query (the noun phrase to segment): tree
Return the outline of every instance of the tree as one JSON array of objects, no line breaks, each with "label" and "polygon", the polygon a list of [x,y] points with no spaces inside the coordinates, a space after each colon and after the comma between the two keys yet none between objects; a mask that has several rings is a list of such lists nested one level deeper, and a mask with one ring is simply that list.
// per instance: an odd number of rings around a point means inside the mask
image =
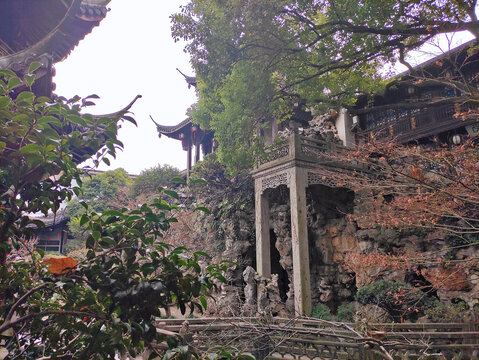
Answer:
[{"label": "tree", "polygon": [[32,212],[56,212],[62,202],[81,192],[78,187],[72,187],[73,178],[81,185],[81,173],[75,162],[91,156],[91,152],[101,150],[93,157],[96,165],[102,160],[108,163],[106,155],[113,155],[123,145],[116,137],[117,123],[121,117],[133,122],[124,112],[115,117],[101,118],[83,114],[81,110],[93,103],[87,99],[39,98],[29,91],[18,91],[23,86],[31,87],[36,69],[41,64],[32,64],[28,75],[20,80],[12,71],[0,71],[0,78],[0,209],[0,333],[2,337],[0,353],[12,359],[29,358],[54,359],[110,359],[127,352],[133,355],[149,348],[156,356],[170,347],[169,357],[185,354],[185,348],[174,349],[179,341],[169,332],[157,330],[155,319],[162,314],[161,309],[175,302],[183,313],[188,309],[202,311],[206,303],[205,297],[216,281],[225,281],[221,273],[224,267],[212,266],[201,269],[197,260],[208,255],[200,252],[187,256],[184,248],[173,249],[160,241],[162,234],[175,219],[169,212],[178,208],[159,198],[132,211],[124,209],[95,212],[85,203],[85,212],[80,219],[80,224],[88,230],[86,259],[80,262],[70,258],[44,260],[42,251],[27,250],[29,255],[16,261],[7,262],[7,254],[15,249],[22,248],[33,232],[32,226],[41,227],[42,223],[26,216]]},{"label": "tree", "polygon": [[21,91],[22,87],[26,86],[31,89],[35,76],[34,72],[41,64],[33,63],[24,79],[20,79],[12,71],[4,70],[0,72],[0,120],[2,124],[0,131],[0,165],[1,169],[0,196],[0,267],[4,267],[6,257],[12,246],[19,246],[20,240],[32,235],[33,229],[28,225],[42,226],[41,222],[29,220],[28,213],[57,211],[63,201],[72,198],[72,180],[81,184],[80,171],[75,164],[96,153],[93,160],[97,164],[101,161],[108,162],[107,155],[115,156],[116,150],[124,147],[117,137],[117,123],[124,113],[114,117],[97,117],[79,112],[93,104],[91,100],[94,96],[83,99],[76,97],[69,99],[58,97],[54,100],[44,97],[37,97],[28,89]]},{"label": "tree", "polygon": [[400,146],[391,142],[373,141],[346,154],[332,155],[335,160],[360,163],[363,171],[348,172],[340,173],[332,171],[328,174],[340,184],[355,191],[359,199],[367,200],[368,211],[363,214],[356,214],[355,219],[365,227],[379,225],[403,229],[414,228],[428,231],[440,230],[447,234],[461,238],[468,243],[479,241],[479,185],[477,181],[479,154],[476,141],[471,140],[458,146]]},{"label": "tree", "polygon": [[65,248],[67,253],[80,248],[84,248],[85,242],[89,234],[84,227],[80,225],[80,218],[86,211],[82,203],[88,204],[89,209],[98,213],[112,209],[118,210],[124,207],[132,209],[133,200],[130,195],[130,188],[133,182],[129,177],[128,173],[123,169],[117,169],[112,171],[108,171],[88,177],[84,177],[80,193],[67,203],[66,211],[66,215],[69,219],[68,224],[69,234],[74,238],[69,240]]},{"label": "tree", "polygon": [[171,184],[171,180],[176,177],[180,177],[182,175],[178,169],[166,164],[163,165],[158,165],[149,169],[143,170],[135,179],[132,186],[132,192],[134,196],[138,196],[142,194],[156,194],[159,186],[165,187]]},{"label": "tree", "polygon": [[[211,0],[192,0],[172,17],[172,33],[175,40],[187,40],[185,51],[189,53],[198,78],[199,102],[193,118],[203,126],[219,132],[219,159],[233,164],[237,160],[227,155],[236,145],[222,136],[223,130],[237,126],[247,130],[248,141],[253,141],[255,128],[265,117],[281,121],[289,116],[295,103],[321,110],[353,106],[358,95],[382,90],[391,82],[384,70],[400,62],[410,68],[406,55],[441,34],[463,31],[467,31],[477,38],[479,34],[479,23],[476,12],[477,0],[439,1],[434,0],[388,1],[376,0],[352,1],[326,0],[310,1],[264,0],[248,2],[236,0],[221,1]],[[436,79],[462,91],[464,100],[478,101],[478,89],[463,78],[460,69],[452,76],[442,75]],[[413,72],[413,81],[423,81],[427,74]],[[245,102],[244,88],[252,95]]]},{"label": "tree", "polygon": [[75,217],[79,217],[86,211],[80,202],[85,202],[91,210],[100,213],[109,209],[120,209],[123,207],[129,207],[131,200],[129,193],[130,187],[133,182],[129,177],[128,173],[123,169],[117,169],[112,171],[108,171],[88,177],[83,179],[81,190],[78,196],[68,203],[67,208],[67,214],[70,218]]}]

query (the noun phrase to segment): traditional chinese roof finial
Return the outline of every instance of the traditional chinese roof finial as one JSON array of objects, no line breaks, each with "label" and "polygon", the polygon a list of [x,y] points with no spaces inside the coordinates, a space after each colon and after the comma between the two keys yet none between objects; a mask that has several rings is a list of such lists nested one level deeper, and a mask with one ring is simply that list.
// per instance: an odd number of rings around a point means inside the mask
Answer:
[{"label": "traditional chinese roof finial", "polygon": [[188,88],[190,88],[192,86],[196,88],[197,82],[196,77],[189,76],[185,75],[182,71],[177,68],[176,69],[185,79],[188,84]]}]

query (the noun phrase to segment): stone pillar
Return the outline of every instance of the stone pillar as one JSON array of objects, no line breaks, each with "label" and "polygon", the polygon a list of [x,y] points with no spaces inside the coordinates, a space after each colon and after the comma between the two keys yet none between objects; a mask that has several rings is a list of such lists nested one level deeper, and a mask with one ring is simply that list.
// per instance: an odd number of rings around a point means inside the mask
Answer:
[{"label": "stone pillar", "polygon": [[289,181],[290,193],[291,221],[292,247],[295,309],[296,315],[310,316],[311,312],[311,291],[308,242],[307,219],[306,195],[307,177],[307,171],[294,166],[290,171],[291,176]]},{"label": "stone pillar", "polygon": [[264,277],[270,277],[271,273],[270,256],[270,221],[269,200],[266,194],[262,193],[261,183],[261,179],[255,179],[255,214],[256,236],[256,270],[258,274]]}]

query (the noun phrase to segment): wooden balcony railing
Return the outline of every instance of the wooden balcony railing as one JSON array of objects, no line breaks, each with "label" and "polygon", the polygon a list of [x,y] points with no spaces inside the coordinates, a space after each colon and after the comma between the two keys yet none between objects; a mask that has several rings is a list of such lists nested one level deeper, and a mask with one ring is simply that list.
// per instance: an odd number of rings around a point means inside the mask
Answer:
[{"label": "wooden balcony railing", "polygon": [[401,142],[406,142],[425,137],[437,134],[470,124],[478,119],[465,119],[457,115],[463,113],[477,112],[478,108],[478,104],[469,102],[461,104],[457,103],[434,107],[429,107],[420,109],[396,110],[391,110],[375,113],[371,112],[362,116],[361,121],[362,130],[359,134],[365,137],[383,138],[388,137],[394,138]]}]

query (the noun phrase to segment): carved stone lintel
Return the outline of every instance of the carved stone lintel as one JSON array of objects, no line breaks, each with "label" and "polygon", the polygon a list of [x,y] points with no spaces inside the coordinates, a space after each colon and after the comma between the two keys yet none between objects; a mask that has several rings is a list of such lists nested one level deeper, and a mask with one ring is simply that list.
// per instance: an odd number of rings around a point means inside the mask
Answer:
[{"label": "carved stone lintel", "polygon": [[316,185],[318,184],[327,186],[331,187],[335,187],[336,185],[334,180],[327,176],[323,174],[314,172],[308,172],[307,176],[307,180],[308,186],[311,185]]},{"label": "carved stone lintel", "polygon": [[286,173],[282,173],[261,179],[261,193],[265,191],[267,189],[272,189],[277,187],[281,185],[285,185],[289,186],[288,178],[288,174]]}]

